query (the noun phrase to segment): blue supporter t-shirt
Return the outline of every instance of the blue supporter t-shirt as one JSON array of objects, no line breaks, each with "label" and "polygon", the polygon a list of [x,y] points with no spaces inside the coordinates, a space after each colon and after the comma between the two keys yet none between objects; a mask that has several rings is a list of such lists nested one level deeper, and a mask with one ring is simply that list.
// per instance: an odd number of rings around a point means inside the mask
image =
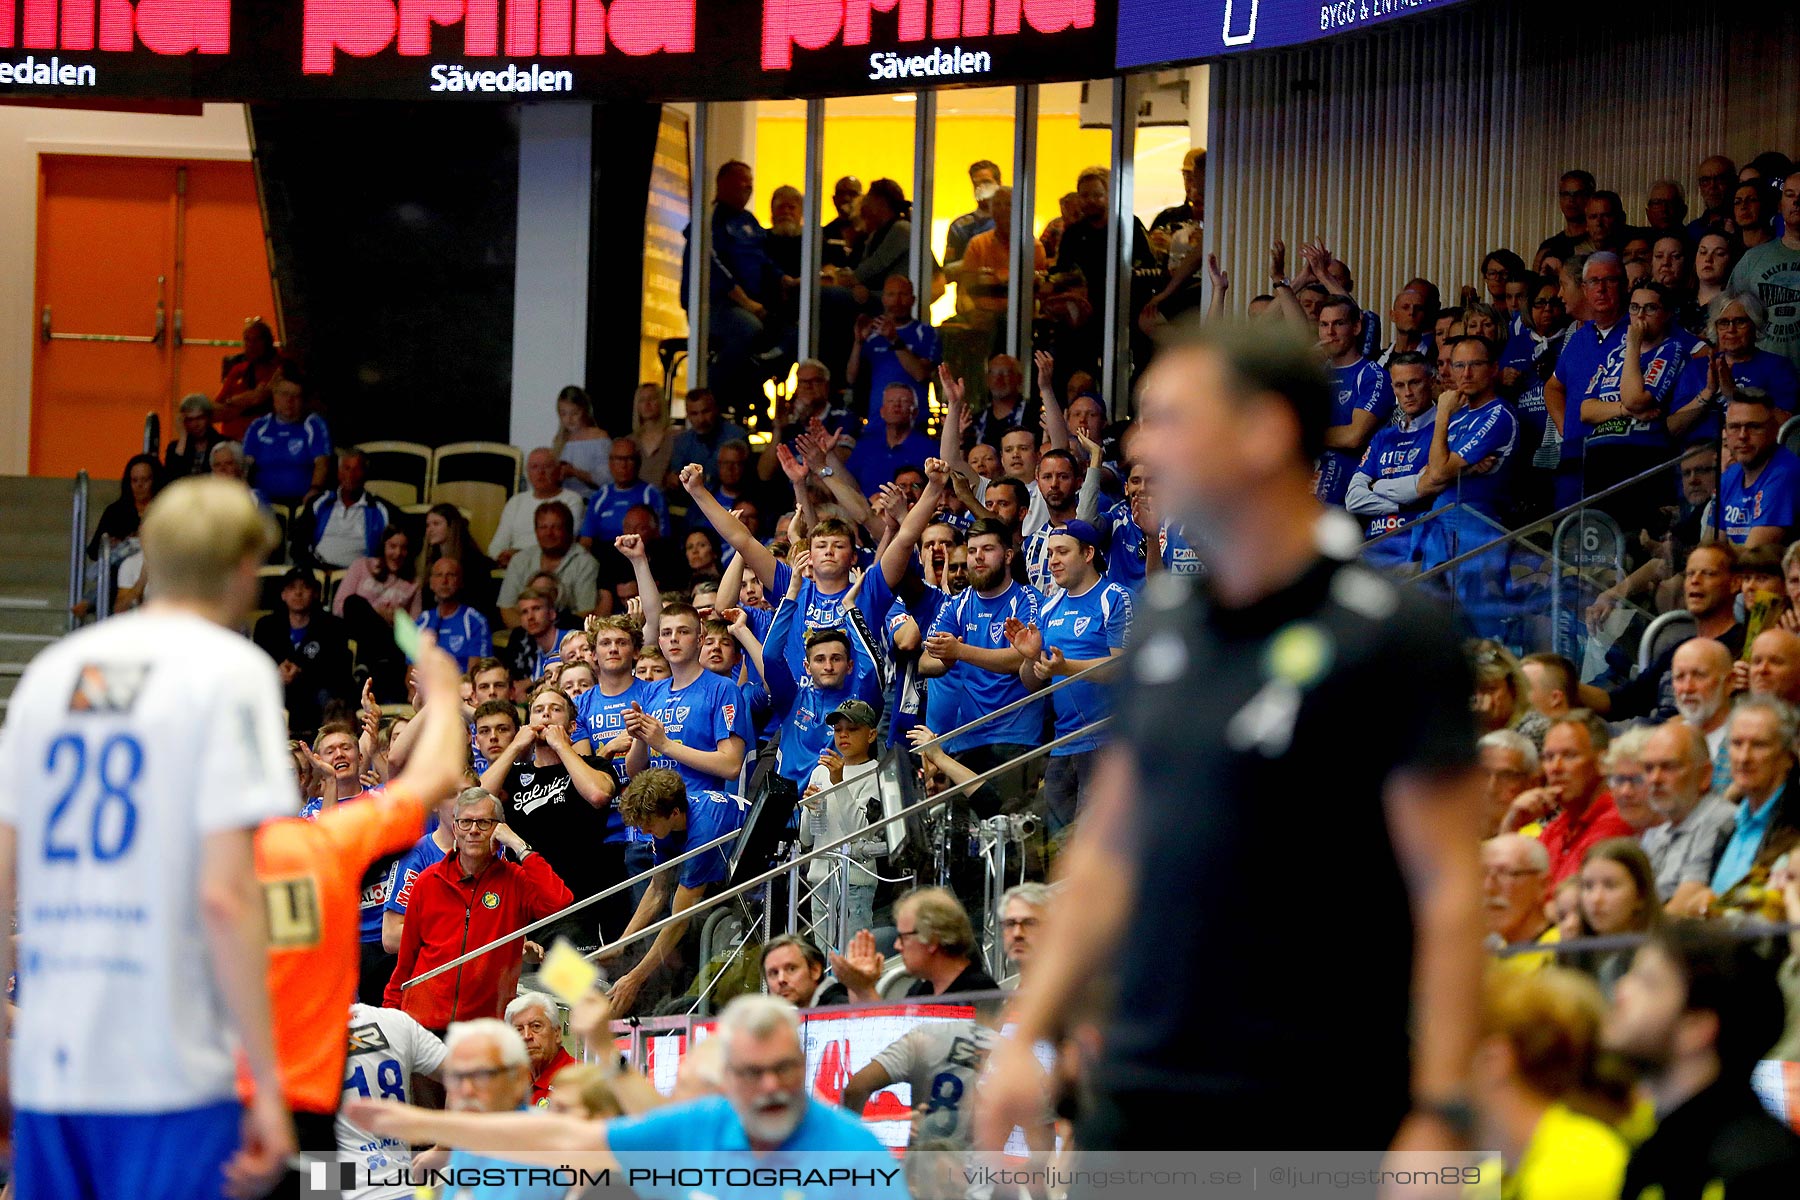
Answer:
[{"label": "blue supporter t-shirt", "polygon": [[1197,576],[1205,573],[1198,549],[1187,539],[1184,525],[1166,520],[1160,525],[1159,536],[1162,562],[1165,570],[1171,575],[1184,576]]},{"label": "blue supporter t-shirt", "polygon": [[[1734,386],[1756,388],[1766,392],[1775,408],[1792,413],[1800,407],[1800,375],[1785,357],[1758,349],[1745,362],[1730,364]],[[1709,383],[1709,356],[1691,352],[1676,386],[1672,411],[1679,411],[1694,403]],[[1723,409],[1716,407],[1692,427],[1685,436],[1687,444],[1720,441],[1722,433]]]},{"label": "blue supporter t-shirt", "polygon": [[[919,413],[926,413],[930,373],[924,381],[915,380],[900,363],[895,349],[896,343],[927,362],[935,365],[942,360],[941,340],[929,323],[916,319],[897,325],[894,341],[872,331],[862,344],[861,355],[869,384],[870,412],[878,412],[885,388],[891,383],[903,383],[912,390],[917,400]],[[878,418],[873,418],[861,438],[878,436]]]},{"label": "blue supporter t-shirt", "polygon": [[1669,443],[1665,420],[1695,339],[1684,331],[1677,331],[1656,345],[1641,350],[1639,360],[1645,390],[1654,398],[1658,407],[1658,415],[1647,419],[1633,418],[1625,409],[1621,398],[1622,376],[1607,376],[1604,391],[1594,397],[1616,406],[1617,415],[1593,426],[1588,435],[1590,445],[1666,447]]},{"label": "blue supporter t-shirt", "polygon": [[[1434,414],[1428,408],[1414,424],[1393,424],[1377,430],[1355,474],[1373,482],[1404,479],[1420,474],[1427,467],[1431,442],[1434,432]],[[1401,526],[1429,509],[1433,500],[1427,498],[1399,505],[1394,513],[1361,516],[1365,540],[1375,538]],[[1396,566],[1410,560],[1412,537],[1410,533],[1393,537],[1365,551],[1365,560],[1377,566]]]},{"label": "blue supporter t-shirt", "polygon": [[[1334,398],[1330,425],[1334,427],[1349,426],[1356,411],[1368,412],[1376,417],[1379,426],[1390,421],[1395,405],[1391,382],[1385,370],[1368,359],[1360,359],[1349,366],[1332,368]],[[1341,506],[1360,455],[1327,448],[1320,457],[1315,491],[1326,504]]]},{"label": "blue supporter t-shirt", "polygon": [[1460,504],[1494,516],[1509,495],[1509,481],[1518,447],[1518,421],[1510,408],[1496,397],[1476,408],[1463,407],[1450,417],[1447,432],[1448,450],[1471,468],[1491,456],[1500,459],[1493,470],[1479,474],[1466,468],[1454,483],[1435,498],[1434,509]]},{"label": "blue supporter t-shirt", "polygon": [[1744,545],[1752,528],[1763,526],[1775,526],[1791,529],[1800,524],[1800,457],[1778,444],[1753,482],[1746,485],[1744,465],[1734,461],[1726,469],[1721,481],[1721,493],[1724,537],[1733,544]]},{"label": "blue supporter t-shirt", "polygon": [[[844,599],[849,587],[834,593],[823,592],[814,580],[809,579],[802,582],[797,598],[798,610],[793,630],[781,648],[765,646],[765,653],[779,652],[784,655],[796,679],[805,678],[805,636],[807,631],[820,628],[842,629],[849,635],[859,671],[874,669],[876,651],[886,657],[887,645],[870,647],[846,616]],[[855,606],[871,636],[885,639],[885,618],[895,598],[879,566],[865,567],[861,585],[857,592]],[[792,577],[792,568],[784,561],[778,561],[772,586],[766,588],[766,594],[778,597],[785,595]]]},{"label": "blue supporter t-shirt", "polygon": [[623,533],[623,521],[630,508],[646,505],[656,514],[661,534],[667,535],[669,523],[666,505],[661,490],[645,481],[624,487],[611,482],[599,489],[590,497],[579,533],[580,537],[591,539],[595,543],[609,545]]},{"label": "blue supporter t-shirt", "polygon": [[938,440],[926,436],[914,428],[898,446],[889,446],[885,424],[875,420],[863,433],[845,464],[845,468],[855,479],[863,493],[873,493],[883,484],[893,482],[899,470],[905,467],[922,469],[924,462],[938,453],[940,446]]},{"label": "blue supporter t-shirt", "polygon": [[303,498],[312,486],[314,459],[331,455],[333,447],[326,424],[318,414],[308,414],[295,423],[283,422],[270,412],[252,422],[244,436],[244,453],[253,464],[250,481],[262,495],[277,503],[291,503]]},{"label": "blue supporter t-shirt", "polygon": [[471,661],[478,658],[491,656],[493,647],[487,619],[465,603],[448,616],[442,616],[437,606],[433,606],[422,612],[417,621],[419,628],[433,633],[440,648],[457,660],[460,669],[466,672]]},{"label": "blue supporter t-shirt", "polygon": [[650,684],[633,677],[629,685],[616,696],[607,696],[598,684],[581,695],[574,703],[580,731],[590,742],[592,753],[598,755],[604,745],[624,732],[624,716],[633,701],[641,703]]},{"label": "blue supporter t-shirt", "polygon": [[[682,1173],[670,1170],[671,1163],[709,1171],[706,1195],[717,1200],[765,1200],[782,1194],[776,1186],[756,1185],[756,1175],[744,1169],[753,1166],[760,1170],[855,1171],[849,1182],[828,1189],[833,1196],[903,1200],[909,1195],[902,1166],[857,1116],[814,1098],[805,1099],[806,1111],[793,1131],[777,1150],[752,1157],[742,1122],[724,1096],[711,1096],[607,1123],[607,1145],[628,1179],[635,1168],[647,1174],[631,1179],[631,1187],[647,1200],[687,1200],[694,1191],[691,1180],[682,1183]],[[825,1194],[819,1186],[803,1190],[808,1197]]]},{"label": "blue supporter t-shirt", "polygon": [[1564,465],[1577,464],[1583,460],[1587,428],[1580,416],[1580,405],[1584,399],[1617,394],[1623,363],[1625,336],[1629,323],[1623,315],[1603,334],[1590,322],[1584,322],[1569,332],[1553,373],[1565,389],[1565,409],[1561,446],[1561,461]]},{"label": "blue supporter t-shirt", "polygon": [[[1134,612],[1130,592],[1119,584],[1102,579],[1077,596],[1059,588],[1043,600],[1039,623],[1046,650],[1058,648],[1066,659],[1103,659],[1125,646]],[[1063,737],[1111,714],[1108,686],[1084,679],[1066,684],[1051,696],[1056,737]],[[1050,751],[1052,757],[1073,755],[1099,748],[1106,740],[1105,732],[1096,732]]]},{"label": "blue supporter t-shirt", "polygon": [[383,911],[397,913],[403,915],[407,913],[413,884],[421,873],[447,856],[448,852],[439,848],[430,834],[426,834],[395,863]]},{"label": "blue supporter t-shirt", "polygon": [[1129,501],[1122,500],[1102,514],[1096,524],[1097,530],[1106,541],[1105,575],[1108,579],[1134,591],[1142,587],[1147,571],[1144,533],[1134,522]]},{"label": "blue supporter t-shirt", "polygon": [[[670,738],[687,748],[715,752],[721,742],[732,735],[742,738],[747,750],[755,743],[752,721],[738,684],[727,678],[702,669],[697,679],[678,689],[673,678],[651,682],[639,702],[644,712],[661,720]],[[682,777],[690,793],[736,785],[736,779],[705,774],[667,756],[652,754],[647,766],[672,769]]]},{"label": "blue supporter t-shirt", "polygon": [[[684,853],[689,847],[703,845],[743,826],[750,803],[742,797],[714,789],[690,790],[686,800],[688,825],[664,838],[652,839],[655,860],[660,863]],[[723,882],[728,878],[731,858],[738,842],[732,841],[687,860],[678,869],[678,885],[689,888]]]},{"label": "blue supporter t-shirt", "polygon": [[[1003,629],[1007,618],[1016,618],[1028,625],[1038,623],[1038,593],[1011,580],[1005,589],[992,599],[982,597],[972,585],[945,603],[935,616],[926,634],[949,633],[976,649],[1010,650],[1011,644]],[[1015,672],[997,673],[960,660],[951,663],[944,678],[952,678],[963,695],[964,711],[971,715],[991,713],[1028,695]],[[1038,744],[1043,730],[1042,702],[1026,705],[945,746],[952,755],[972,747],[999,743]]]}]

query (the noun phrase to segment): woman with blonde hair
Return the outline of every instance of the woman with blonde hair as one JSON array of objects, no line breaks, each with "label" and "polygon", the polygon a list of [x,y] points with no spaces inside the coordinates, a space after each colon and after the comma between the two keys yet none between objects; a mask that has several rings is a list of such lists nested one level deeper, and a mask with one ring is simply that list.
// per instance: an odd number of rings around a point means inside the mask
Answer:
[{"label": "woman with blonde hair", "polygon": [[1465,647],[1476,680],[1472,700],[1479,736],[1501,729],[1513,729],[1530,738],[1540,751],[1550,718],[1531,708],[1529,686],[1518,661],[1506,647],[1491,639],[1473,639]]},{"label": "woman with blonde hair", "polygon": [[634,390],[632,437],[640,454],[639,478],[649,482],[654,487],[661,487],[669,470],[676,433],[661,389],[657,384],[645,382]]}]

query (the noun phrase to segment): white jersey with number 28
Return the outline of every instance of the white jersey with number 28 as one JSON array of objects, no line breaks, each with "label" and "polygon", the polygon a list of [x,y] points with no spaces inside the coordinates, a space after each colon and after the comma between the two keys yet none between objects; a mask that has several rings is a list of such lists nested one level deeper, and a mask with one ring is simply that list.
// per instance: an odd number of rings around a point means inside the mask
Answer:
[{"label": "white jersey with number 28", "polygon": [[289,758],[277,672],[269,658],[246,638],[190,614],[151,612],[124,615],[73,634],[43,651],[22,677],[0,734],[0,820],[17,831],[19,1021],[13,1043],[12,1102],[34,1112],[148,1114],[193,1108],[234,1098],[233,1040],[204,934],[198,885],[203,838],[296,812],[298,798]]}]

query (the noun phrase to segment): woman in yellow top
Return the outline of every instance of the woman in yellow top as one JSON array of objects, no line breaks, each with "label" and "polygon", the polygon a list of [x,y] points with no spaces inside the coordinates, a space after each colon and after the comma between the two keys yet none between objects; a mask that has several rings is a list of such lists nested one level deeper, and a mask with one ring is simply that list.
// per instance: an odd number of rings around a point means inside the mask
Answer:
[{"label": "woman in yellow top", "polygon": [[1618,1196],[1629,1152],[1626,1143],[1612,1127],[1569,1106],[1592,1069],[1604,1005],[1595,982],[1576,971],[1554,967],[1530,974],[1490,970],[1484,993],[1482,1036],[1474,1066],[1474,1096],[1480,1120],[1479,1145],[1499,1147],[1502,1200],[1591,1200]]}]

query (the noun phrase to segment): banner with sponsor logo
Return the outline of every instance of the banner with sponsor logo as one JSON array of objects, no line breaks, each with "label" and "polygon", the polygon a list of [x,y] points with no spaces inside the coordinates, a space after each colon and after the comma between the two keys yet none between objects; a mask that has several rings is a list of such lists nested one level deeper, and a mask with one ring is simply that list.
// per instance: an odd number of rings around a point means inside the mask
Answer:
[{"label": "banner with sponsor logo", "polygon": [[1109,73],[1117,18],[1115,0],[0,0],[0,96],[115,96],[236,100],[281,99],[741,99],[902,91],[947,85],[1017,83],[1099,76]]},{"label": "banner with sponsor logo", "polygon": [[1243,52],[1286,47],[1343,35],[1393,20],[1451,8],[1465,0],[1118,0],[1119,24],[1115,64],[1120,70],[1217,58]]}]

